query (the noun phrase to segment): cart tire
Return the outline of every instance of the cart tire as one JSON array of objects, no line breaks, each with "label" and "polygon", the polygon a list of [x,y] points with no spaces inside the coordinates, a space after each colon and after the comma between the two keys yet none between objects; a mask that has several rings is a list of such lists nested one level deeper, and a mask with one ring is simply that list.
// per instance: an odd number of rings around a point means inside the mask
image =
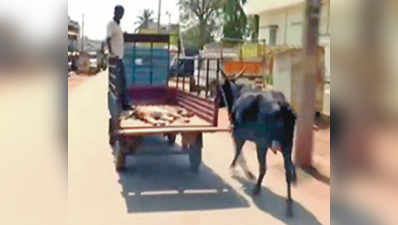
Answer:
[{"label": "cart tire", "polygon": [[175,143],[176,138],[176,134],[167,134],[167,138],[169,146],[170,145],[174,145]]},{"label": "cart tire", "polygon": [[202,148],[196,145],[192,145],[189,150],[189,155],[191,171],[194,173],[198,173],[199,169],[202,159]]},{"label": "cart tire", "polygon": [[115,161],[115,165],[116,171],[120,172],[125,169],[125,166],[126,156],[123,152],[121,148],[122,147],[120,143],[120,141],[116,141],[115,144],[115,157],[116,157]]}]

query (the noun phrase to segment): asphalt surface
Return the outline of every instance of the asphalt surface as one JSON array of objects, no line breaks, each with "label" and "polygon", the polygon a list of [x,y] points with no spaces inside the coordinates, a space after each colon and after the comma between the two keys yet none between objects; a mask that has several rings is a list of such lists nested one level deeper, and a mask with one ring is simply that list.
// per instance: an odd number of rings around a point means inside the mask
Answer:
[{"label": "asphalt surface", "polygon": [[[232,177],[229,168],[233,155],[233,145],[229,133],[204,134],[203,164],[198,175],[190,173],[188,155],[162,155],[127,157],[127,171],[120,174],[115,171],[114,157],[108,142],[107,78],[106,71],[95,76],[84,79],[83,83],[69,87],[68,104],[68,223],[74,225],[174,224],[207,225],[213,224],[224,225],[253,225],[264,224],[271,225],[284,224],[295,225],[330,224],[330,188],[327,178],[330,174],[328,130],[321,130],[315,135],[321,135],[314,147],[320,149],[314,156],[315,165],[319,166],[320,177],[314,177],[298,169],[298,185],[292,189],[292,196],[295,201],[293,207],[294,218],[287,218],[285,214],[286,187],[282,157],[269,152],[268,157],[268,170],[263,182],[261,196],[252,196],[251,192],[255,182],[247,179],[240,170],[238,176]],[[169,147],[160,137],[149,137],[142,148],[163,152],[171,148],[178,148],[179,139],[176,146]],[[254,144],[246,143],[243,152],[253,173],[257,175],[258,167]]]}]

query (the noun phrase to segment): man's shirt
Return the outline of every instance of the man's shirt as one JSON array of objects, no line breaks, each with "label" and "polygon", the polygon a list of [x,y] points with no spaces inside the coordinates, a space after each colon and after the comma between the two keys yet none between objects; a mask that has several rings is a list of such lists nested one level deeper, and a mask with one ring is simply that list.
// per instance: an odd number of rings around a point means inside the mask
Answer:
[{"label": "man's shirt", "polygon": [[110,42],[112,50],[113,56],[117,56],[121,59],[123,58],[124,52],[124,36],[121,28],[119,24],[118,24],[114,21],[112,21],[108,23],[107,28],[107,38],[111,38]]}]

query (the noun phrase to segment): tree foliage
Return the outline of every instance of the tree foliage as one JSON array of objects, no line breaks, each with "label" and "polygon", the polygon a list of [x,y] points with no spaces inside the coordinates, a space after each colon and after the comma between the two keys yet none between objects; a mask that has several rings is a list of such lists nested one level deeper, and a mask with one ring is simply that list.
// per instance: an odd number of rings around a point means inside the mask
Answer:
[{"label": "tree foliage", "polygon": [[137,29],[144,28],[148,28],[149,24],[154,22],[154,20],[153,16],[154,12],[152,10],[148,9],[144,9],[143,14],[137,17],[138,21],[134,23],[139,25]]},{"label": "tree foliage", "polygon": [[[183,34],[182,35],[184,47],[187,49],[194,49],[198,50],[201,49],[200,43],[199,44],[198,38],[200,34],[200,31],[199,26],[194,26],[183,32]],[[204,43],[209,43],[213,41],[215,41],[210,33],[205,33],[204,37]]]},{"label": "tree foliage", "polygon": [[247,16],[243,8],[243,7],[247,2],[249,0],[226,0],[223,8],[224,12],[223,19],[224,17],[223,34],[224,38],[228,38],[244,40],[244,39],[257,40],[258,38],[259,23],[259,19],[258,15]]},{"label": "tree foliage", "polygon": [[183,30],[185,29],[183,36],[184,46],[203,48],[203,45],[223,36],[224,38],[241,39],[250,39],[255,40],[258,36],[258,17],[252,16],[247,16],[243,8],[248,0],[179,0],[180,14],[180,20]]},{"label": "tree foliage", "polygon": [[259,32],[259,16],[257,15],[253,15],[255,16],[250,16],[248,17],[247,32],[247,36],[252,40],[258,40]]},{"label": "tree foliage", "polygon": [[189,41],[196,42],[198,43],[191,43],[197,45],[201,49],[210,40],[212,35],[213,37],[217,31],[220,20],[219,16],[225,2],[225,0],[179,0],[178,4],[180,9],[180,20],[184,28],[189,28],[198,27],[193,29],[193,31],[198,31],[197,36],[193,36],[193,33],[188,34],[185,36],[191,36],[193,39],[183,41]]},{"label": "tree foliage", "polygon": [[224,38],[242,39],[246,36],[247,32],[247,22],[248,20],[246,14],[243,9],[243,5],[246,4],[247,0],[226,0],[223,8],[224,10],[224,19],[223,32]]}]

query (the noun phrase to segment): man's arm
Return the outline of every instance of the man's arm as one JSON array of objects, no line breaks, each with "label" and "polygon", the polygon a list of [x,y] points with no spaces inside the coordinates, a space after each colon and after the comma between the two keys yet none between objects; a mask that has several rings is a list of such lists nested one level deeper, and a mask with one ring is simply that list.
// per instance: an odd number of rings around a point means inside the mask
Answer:
[{"label": "man's arm", "polygon": [[111,39],[113,35],[113,28],[112,23],[109,23],[107,26],[106,42],[108,46],[109,51],[109,55],[112,56],[113,54],[113,52],[111,44]]},{"label": "man's arm", "polygon": [[106,42],[108,46],[109,51],[109,55],[113,55],[112,46],[111,48],[111,44],[110,40],[111,42],[111,37],[108,37],[106,40]]}]

